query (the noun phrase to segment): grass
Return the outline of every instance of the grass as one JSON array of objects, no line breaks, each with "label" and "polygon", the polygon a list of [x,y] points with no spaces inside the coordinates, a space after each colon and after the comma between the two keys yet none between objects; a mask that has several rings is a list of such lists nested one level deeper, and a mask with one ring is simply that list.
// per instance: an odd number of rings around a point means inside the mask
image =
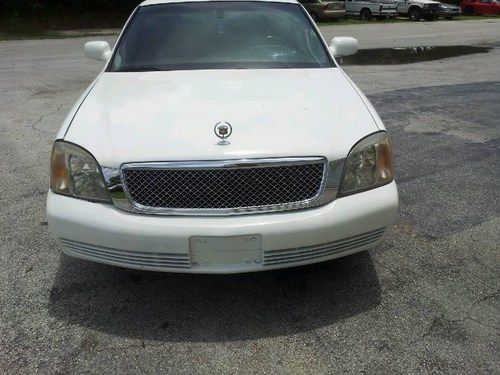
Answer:
[{"label": "grass", "polygon": [[390,23],[409,22],[403,18],[387,18],[379,20],[374,19],[369,21],[367,20],[362,20],[354,17],[350,17],[346,18],[331,20],[326,20],[317,22],[318,26],[343,25],[360,24],[367,24],[374,23],[378,24],[383,23]]},{"label": "grass", "polygon": [[[335,20],[323,21],[318,22],[318,26],[343,25],[348,25],[365,24],[374,23],[378,24],[383,23],[392,23],[411,22],[406,18],[387,18],[380,20],[369,20],[371,21],[357,19],[359,18],[350,17],[350,18],[339,19]],[[500,17],[496,16],[474,16],[463,15],[456,17],[446,22],[461,21],[471,20],[488,19],[500,19]],[[443,20],[441,17],[439,20]]]},{"label": "grass", "polygon": [[62,31],[49,31],[35,30],[31,30],[27,32],[14,33],[4,32],[0,32],[0,41],[4,40],[25,40],[48,39],[64,39],[73,38],[90,37],[94,36],[98,37],[102,36],[117,35],[117,32],[102,32],[84,31],[72,34],[67,33]]}]

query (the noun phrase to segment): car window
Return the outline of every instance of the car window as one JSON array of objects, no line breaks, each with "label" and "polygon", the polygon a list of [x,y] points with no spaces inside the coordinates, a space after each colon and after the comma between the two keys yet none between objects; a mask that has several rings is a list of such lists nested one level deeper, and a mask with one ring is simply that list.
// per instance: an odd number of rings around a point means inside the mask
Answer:
[{"label": "car window", "polygon": [[108,71],[171,70],[204,69],[298,68],[318,68],[335,66],[333,61],[315,29],[299,5],[287,3],[243,2],[222,1],[214,2],[173,3],[140,7],[129,24],[118,46],[117,51],[109,66]]}]

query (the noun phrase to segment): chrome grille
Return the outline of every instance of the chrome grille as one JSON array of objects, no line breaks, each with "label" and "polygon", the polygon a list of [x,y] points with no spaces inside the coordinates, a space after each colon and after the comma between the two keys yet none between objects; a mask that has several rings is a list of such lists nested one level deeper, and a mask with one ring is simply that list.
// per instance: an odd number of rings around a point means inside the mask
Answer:
[{"label": "chrome grille", "polygon": [[285,159],[248,160],[233,163],[231,161],[190,163],[185,162],[155,163],[142,163],[123,165],[122,176],[128,198],[137,207],[147,210],[247,210],[285,206],[289,209],[308,206],[322,193],[327,161],[323,158],[304,158],[291,160]]},{"label": "chrome grille", "polygon": [[289,249],[268,251],[264,253],[263,262],[264,266],[271,266],[285,264],[292,264],[296,262],[300,262],[322,258],[330,257],[336,254],[341,253],[357,251],[359,249],[375,243],[382,238],[385,232],[386,228],[381,228],[369,232],[328,243],[312,246]]},{"label": "chrome grille", "polygon": [[61,243],[67,252],[73,255],[97,261],[116,263],[135,268],[155,269],[170,268],[190,268],[191,266],[189,255],[180,253],[159,253],[131,251],[99,246],[66,239],[60,239]]}]

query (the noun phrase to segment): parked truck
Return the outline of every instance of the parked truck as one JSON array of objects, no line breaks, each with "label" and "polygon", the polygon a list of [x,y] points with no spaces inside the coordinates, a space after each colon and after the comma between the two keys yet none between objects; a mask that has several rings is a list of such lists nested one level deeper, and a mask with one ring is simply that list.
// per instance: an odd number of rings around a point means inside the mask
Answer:
[{"label": "parked truck", "polygon": [[389,17],[397,17],[397,4],[396,0],[346,0],[345,5],[345,11],[347,16],[355,16],[361,19],[365,20],[369,20],[373,18],[379,19]]},{"label": "parked truck", "polygon": [[429,21],[433,20],[439,17],[440,14],[441,4],[440,2],[429,0],[397,0],[397,10],[398,14],[404,16],[408,17],[410,21],[418,21],[423,18]]}]

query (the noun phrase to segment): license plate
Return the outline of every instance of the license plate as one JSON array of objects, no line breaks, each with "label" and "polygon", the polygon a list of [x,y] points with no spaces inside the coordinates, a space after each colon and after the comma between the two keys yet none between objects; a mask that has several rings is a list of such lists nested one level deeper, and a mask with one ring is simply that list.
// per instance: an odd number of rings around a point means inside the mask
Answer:
[{"label": "license plate", "polygon": [[259,234],[248,234],[250,235],[230,236],[194,236],[189,239],[190,254],[191,262],[193,266],[201,265],[205,266],[231,264],[244,264],[260,263],[262,260],[262,236]]}]

